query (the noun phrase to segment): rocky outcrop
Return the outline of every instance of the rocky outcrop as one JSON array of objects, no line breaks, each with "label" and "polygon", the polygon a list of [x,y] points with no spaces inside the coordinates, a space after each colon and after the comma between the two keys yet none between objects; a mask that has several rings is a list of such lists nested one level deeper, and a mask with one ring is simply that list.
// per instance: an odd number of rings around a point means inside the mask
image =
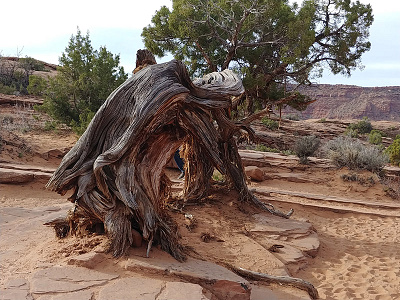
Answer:
[{"label": "rocky outcrop", "polygon": [[313,102],[304,112],[295,112],[292,110],[287,110],[286,113],[295,113],[299,115],[304,119],[319,119],[323,118],[336,119],[359,119],[366,117],[372,120],[377,120],[400,121],[400,86],[376,87],[363,87],[348,85],[333,85],[322,84],[309,86],[300,88],[300,92],[305,94],[318,101]]},{"label": "rocky outcrop", "polygon": [[33,166],[3,162],[0,162],[0,183],[14,184],[18,184],[27,183],[36,180],[42,180],[47,181],[51,176],[54,171],[54,169],[43,167]]},{"label": "rocky outcrop", "polygon": [[251,180],[259,181],[260,182],[264,180],[264,174],[262,170],[259,167],[255,166],[246,166],[245,169],[245,173],[248,178],[249,176]]}]

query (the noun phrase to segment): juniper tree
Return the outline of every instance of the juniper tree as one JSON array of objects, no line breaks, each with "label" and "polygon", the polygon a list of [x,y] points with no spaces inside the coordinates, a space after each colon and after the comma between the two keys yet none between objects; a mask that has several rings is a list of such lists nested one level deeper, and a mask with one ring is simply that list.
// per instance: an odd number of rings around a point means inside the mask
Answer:
[{"label": "juniper tree", "polygon": [[[146,47],[160,57],[169,52],[176,58],[184,61],[192,75],[198,76],[211,71],[219,71],[229,67],[242,74],[248,100],[261,102],[263,106],[275,103],[292,105],[297,109],[303,109],[310,103],[307,99],[282,92],[277,97],[275,90],[283,90],[285,83],[306,84],[316,76],[320,76],[325,67],[335,74],[341,73],[350,76],[352,71],[361,66],[361,56],[370,49],[369,32],[373,19],[371,6],[348,0],[307,0],[299,4],[291,4],[286,0],[246,0],[240,1],[230,0],[173,0],[172,10],[164,6],[156,12],[150,25],[143,29],[142,36]],[[250,105],[251,110],[255,109]]]}]

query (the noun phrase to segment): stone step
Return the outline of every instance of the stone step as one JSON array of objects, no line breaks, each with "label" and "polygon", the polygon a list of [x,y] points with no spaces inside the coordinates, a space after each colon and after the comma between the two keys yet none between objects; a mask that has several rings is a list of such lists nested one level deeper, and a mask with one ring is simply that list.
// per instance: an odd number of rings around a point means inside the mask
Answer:
[{"label": "stone step", "polygon": [[[268,201],[274,201],[290,203],[306,206],[330,210],[342,213],[355,213],[393,217],[400,217],[400,205],[393,203],[375,203],[357,199],[349,199],[337,197],[297,192],[263,188],[251,189],[256,194],[267,197]],[[286,197],[291,196],[293,197]]]}]

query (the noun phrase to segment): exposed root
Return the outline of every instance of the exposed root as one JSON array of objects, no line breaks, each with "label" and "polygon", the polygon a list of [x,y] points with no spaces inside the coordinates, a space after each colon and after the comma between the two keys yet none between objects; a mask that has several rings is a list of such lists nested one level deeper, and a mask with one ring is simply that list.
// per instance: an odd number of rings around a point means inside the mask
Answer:
[{"label": "exposed root", "polygon": [[275,283],[293,286],[300,289],[307,291],[312,299],[318,299],[319,297],[317,289],[309,282],[302,279],[286,276],[279,276],[269,275],[264,273],[256,272],[240,268],[235,267],[230,264],[226,266],[239,275],[247,278],[251,280],[266,281],[264,282]]}]

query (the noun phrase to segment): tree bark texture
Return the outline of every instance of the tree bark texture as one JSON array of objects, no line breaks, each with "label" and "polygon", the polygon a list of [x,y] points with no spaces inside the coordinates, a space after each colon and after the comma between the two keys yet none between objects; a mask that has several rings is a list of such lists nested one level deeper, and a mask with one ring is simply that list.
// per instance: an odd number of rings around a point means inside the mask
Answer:
[{"label": "tree bark texture", "polygon": [[170,221],[164,207],[165,201],[168,197],[171,183],[164,171],[167,163],[177,149],[184,143],[185,173],[184,196],[185,201],[196,201],[208,195],[210,183],[214,168],[226,175],[231,185],[239,192],[240,200],[253,202],[260,206],[260,202],[250,193],[247,187],[243,168],[234,137],[244,130],[249,134],[253,134],[252,130],[243,124],[232,122],[228,116],[232,96],[237,96],[244,92],[241,80],[232,72],[228,70],[212,73],[192,82],[184,65],[179,61],[173,60],[168,63],[149,65],[138,71],[111,94],[96,114],[85,132],[65,157],[47,184],[47,188],[63,194],[72,189],[73,194],[69,199],[76,204],[75,209],[67,218],[70,224],[70,230],[75,231],[80,227],[103,222],[105,231],[110,240],[110,249],[116,257],[122,255],[132,243],[133,230],[139,231],[148,243],[148,252],[154,241],[181,262],[186,257],[179,242],[176,226]]}]

